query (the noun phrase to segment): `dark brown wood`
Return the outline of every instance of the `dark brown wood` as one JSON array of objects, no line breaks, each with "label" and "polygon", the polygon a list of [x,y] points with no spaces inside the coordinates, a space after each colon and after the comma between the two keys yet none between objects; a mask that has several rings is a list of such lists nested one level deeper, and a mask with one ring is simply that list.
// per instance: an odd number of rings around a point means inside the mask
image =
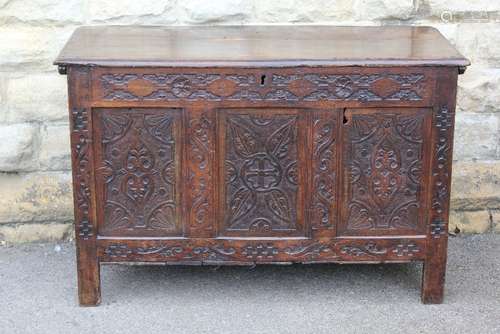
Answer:
[{"label": "dark brown wood", "polygon": [[327,262],[342,263],[400,263],[425,259],[425,237],[413,238],[341,239],[323,238],[311,239],[307,238],[297,239],[278,238],[274,239],[199,239],[155,240],[130,240],[102,239],[98,240],[99,258],[104,262],[128,262],[132,261],[195,264],[235,264],[250,265],[262,263],[323,263]]},{"label": "dark brown wood", "polygon": [[308,27],[190,28],[95,27],[79,29],[56,62],[61,70],[68,71],[79,294],[81,305],[96,305],[100,302],[99,263],[130,262],[154,262],[178,264],[349,263],[424,262],[422,302],[442,303],[446,257],[453,128],[457,74],[468,64],[434,29],[405,27],[361,28]]},{"label": "dark brown wood", "polygon": [[442,80],[437,82],[436,91],[436,100],[434,105],[432,137],[432,151],[431,156],[432,164],[430,169],[431,177],[430,184],[431,190],[427,194],[432,204],[427,226],[427,257],[424,263],[422,290],[422,302],[430,304],[442,303],[444,295],[444,284],[447,258],[448,224],[452,163],[453,135],[455,114],[457,71],[448,70],[441,68],[437,70]]},{"label": "dark brown wood", "polygon": [[183,169],[185,173],[183,177],[186,187],[185,194],[187,223],[185,227],[186,235],[190,237],[216,237],[216,229],[215,222],[217,171],[217,167],[215,157],[216,133],[215,131],[216,127],[215,110],[202,107],[188,109],[185,113],[186,118],[185,127],[185,137],[186,149],[184,153],[187,168]]},{"label": "dark brown wood", "polygon": [[86,27],[78,28],[55,62],[57,64],[77,64],[107,66],[139,66],[168,67],[172,66],[203,67],[225,67],[232,66],[255,67],[336,66],[418,66],[422,65],[459,66],[466,66],[470,63],[433,27],[393,26],[365,27],[306,26],[294,25],[292,26],[257,26],[163,27],[128,26]]},{"label": "dark brown wood", "polygon": [[91,84],[89,67],[71,66],[68,75],[71,149],[72,153],[73,187],[77,263],[79,298],[80,305],[85,306],[99,305],[100,301],[100,268],[97,253],[96,240],[97,234],[95,202],[94,159],[92,121],[92,115],[90,106],[91,98]]},{"label": "dark brown wood", "polygon": [[97,198],[97,207],[99,226],[99,235],[121,237],[127,236],[144,237],[182,236],[182,220],[180,195],[182,182],[181,177],[182,166],[181,113],[179,109],[144,109],[112,108],[106,109],[94,108],[95,154]]},{"label": "dark brown wood", "polygon": [[398,106],[415,107],[427,107],[432,105],[436,78],[435,72],[429,67],[401,67],[368,68],[356,67],[325,67],[271,68],[265,67],[256,69],[248,68],[149,68],[97,67],[92,70],[93,94],[93,107],[138,106],[178,106],[180,102],[187,107],[205,106],[211,108],[260,106],[265,107],[280,106],[327,109],[333,105],[346,108]]},{"label": "dark brown wood", "polygon": [[268,237],[305,236],[304,199],[306,184],[305,177],[306,151],[307,145],[299,145],[305,141],[306,120],[304,112],[293,109],[243,109],[231,110],[218,110],[219,121],[219,147],[218,168],[220,172],[219,195],[219,235],[238,237]]},{"label": "dark brown wood", "polygon": [[338,235],[416,235],[425,233],[425,217],[428,207],[425,195],[429,169],[430,123],[431,117],[430,109],[394,108],[374,108],[372,109],[346,109],[344,113],[344,122],[341,133],[343,140],[342,150],[343,154],[342,169],[343,192],[341,196],[343,201]]}]

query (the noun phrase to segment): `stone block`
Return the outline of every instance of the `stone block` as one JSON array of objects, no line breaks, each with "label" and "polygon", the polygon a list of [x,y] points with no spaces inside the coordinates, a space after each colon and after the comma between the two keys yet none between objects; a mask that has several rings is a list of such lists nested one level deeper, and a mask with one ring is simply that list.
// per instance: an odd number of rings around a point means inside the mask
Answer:
[{"label": "stone block", "polygon": [[454,211],[450,212],[449,227],[449,231],[452,233],[456,231],[462,233],[485,233],[489,231],[491,224],[489,211],[485,210],[479,211]]},{"label": "stone block", "polygon": [[354,17],[357,20],[406,20],[410,18],[415,14],[413,0],[356,0],[353,7]]},{"label": "stone block", "polygon": [[56,0],[10,0],[0,7],[0,21],[10,21],[8,20],[20,21],[24,23],[32,23],[36,22],[43,23],[48,22],[67,23],[81,23],[85,20],[84,11],[84,7],[83,0],[66,0],[62,1]]},{"label": "stone block", "polygon": [[500,143],[500,115],[496,114],[464,113],[457,113],[456,117],[454,149],[454,160],[491,160],[497,158],[497,149]]},{"label": "stone block", "polygon": [[26,25],[0,25],[0,63],[0,67],[3,72],[11,71],[13,73],[28,72],[40,70],[49,71],[57,71],[52,63],[74,30],[72,26],[60,27],[30,26]]},{"label": "stone block", "polygon": [[492,22],[486,23],[463,23],[459,24],[456,45],[459,51],[464,55],[471,60],[472,64],[493,67],[500,67],[500,43],[494,43],[497,41],[500,34],[500,23]]},{"label": "stone block", "polygon": [[71,150],[70,152],[69,124],[57,124],[55,125],[46,125],[42,127],[41,126],[40,135],[39,161],[41,169],[48,170],[71,170]]},{"label": "stone block", "polygon": [[240,23],[249,22],[252,16],[253,10],[252,2],[243,0],[219,0],[215,1],[195,0],[186,0],[178,2],[178,12],[180,17],[179,21],[182,23],[200,24],[223,23]]},{"label": "stone block", "polygon": [[453,14],[472,12],[500,11],[500,2],[496,1],[486,0],[476,0],[472,1],[468,0],[427,0],[427,3],[433,16],[440,17],[443,12],[449,12]]},{"label": "stone block", "polygon": [[465,112],[476,112],[483,113],[500,112],[500,69],[490,68],[483,68],[473,64],[473,65],[468,68],[464,75],[459,76],[458,84],[457,105],[458,111]]},{"label": "stone block", "polygon": [[7,223],[38,222],[55,222],[68,221],[73,219],[73,205],[71,181],[71,176],[70,172],[35,172],[37,173],[19,174],[0,174],[0,219],[0,223]]},{"label": "stone block", "polygon": [[35,170],[38,167],[35,162],[34,150],[38,129],[30,124],[23,123],[23,124],[0,125],[0,172],[11,172]]},{"label": "stone block", "polygon": [[253,19],[257,22],[268,23],[303,22],[323,22],[345,20],[349,20],[352,16],[352,1],[348,0],[309,1],[291,0],[279,0],[275,1],[263,0],[258,0],[254,2],[255,18]]},{"label": "stone block", "polygon": [[9,123],[18,122],[30,122],[35,121],[40,122],[47,121],[68,120],[67,101],[67,77],[58,74],[54,68],[53,73],[41,73],[20,75],[13,75],[6,79],[5,91],[4,112],[0,114],[0,122],[5,122]]},{"label": "stone block", "polygon": [[43,223],[3,225],[0,224],[0,241],[9,244],[15,244],[31,242],[51,242],[70,239],[73,234],[73,226],[70,222],[62,223]]},{"label": "stone block", "polygon": [[491,213],[492,223],[492,232],[496,233],[500,233],[500,209],[493,209],[495,210],[491,210],[490,215]]},{"label": "stone block", "polygon": [[110,21],[131,24],[143,24],[146,22],[151,23],[151,18],[161,18],[163,22],[159,21],[156,23],[170,23],[175,21],[175,15],[166,16],[162,15],[172,8],[175,1],[168,1],[146,0],[141,1],[133,0],[122,0],[118,2],[110,0],[88,0],[88,5],[89,17],[91,21],[105,23]]},{"label": "stone block", "polygon": [[500,161],[467,162],[463,162],[457,161],[453,163],[452,183],[451,192],[451,201],[452,209],[463,211],[470,211],[492,209],[500,209]]}]

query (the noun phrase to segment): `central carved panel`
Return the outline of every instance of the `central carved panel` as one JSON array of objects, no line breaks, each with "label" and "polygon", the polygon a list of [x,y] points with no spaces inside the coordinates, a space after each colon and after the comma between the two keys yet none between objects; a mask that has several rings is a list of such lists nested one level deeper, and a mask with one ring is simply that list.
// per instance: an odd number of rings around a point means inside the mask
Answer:
[{"label": "central carved panel", "polygon": [[174,110],[118,109],[103,109],[98,112],[97,134],[101,149],[98,164],[97,179],[101,197],[98,204],[103,206],[103,216],[100,234],[107,235],[155,236],[162,235],[170,235],[178,233],[180,226],[178,219],[177,182],[179,155],[176,139],[178,123],[178,111]]},{"label": "central carved panel", "polygon": [[388,110],[386,111],[379,110],[375,113],[369,111],[355,110],[346,113],[347,117],[343,135],[344,167],[344,200],[343,229],[355,234],[371,234],[379,231],[399,233],[415,233],[421,224],[424,201],[422,195],[425,184],[423,172],[425,142],[429,139],[427,133],[428,110]]},{"label": "central carved panel", "polygon": [[298,112],[290,111],[264,114],[260,111],[222,112],[222,128],[224,132],[223,147],[224,174],[223,205],[223,233],[229,232],[233,235],[285,235],[297,233],[303,228],[298,207],[302,194],[299,190],[299,175],[298,168],[300,164],[298,143],[300,118]]}]

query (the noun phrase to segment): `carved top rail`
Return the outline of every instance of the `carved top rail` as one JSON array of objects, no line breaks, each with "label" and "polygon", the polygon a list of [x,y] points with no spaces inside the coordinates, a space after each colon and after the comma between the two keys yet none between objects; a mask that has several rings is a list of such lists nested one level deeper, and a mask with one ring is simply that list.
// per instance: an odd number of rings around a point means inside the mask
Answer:
[{"label": "carved top rail", "polygon": [[93,86],[93,99],[95,104],[107,106],[118,104],[131,104],[174,105],[180,102],[194,104],[198,103],[223,105],[228,104],[234,105],[240,103],[288,105],[315,105],[329,103],[343,104],[347,106],[367,105],[428,106],[432,104],[433,92],[436,78],[434,72],[427,68],[375,68],[362,70],[354,67],[338,69],[316,68],[300,68],[278,69],[273,68],[236,70],[226,69],[158,68],[153,70],[146,68],[96,68],[92,70]]}]

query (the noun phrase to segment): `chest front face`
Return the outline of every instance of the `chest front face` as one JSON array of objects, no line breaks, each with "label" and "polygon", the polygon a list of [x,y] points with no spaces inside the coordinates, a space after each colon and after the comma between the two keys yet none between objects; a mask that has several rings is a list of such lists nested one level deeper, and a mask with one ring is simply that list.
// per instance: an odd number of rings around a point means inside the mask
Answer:
[{"label": "chest front face", "polygon": [[[89,108],[85,115],[73,112],[73,129],[77,132],[84,122],[89,126],[86,133],[92,140],[92,159],[90,168],[94,172],[88,186],[95,192],[96,221],[94,229],[104,248],[119,240],[204,240],[208,243],[230,243],[243,247],[230,258],[237,261],[258,260],[243,256],[245,246],[277,248],[265,260],[296,259],[293,252],[284,257],[278,255],[291,247],[308,247],[314,244],[330,248],[335,258],[363,256],[402,260],[422,257],[429,211],[432,205],[430,195],[434,102],[438,72],[431,68],[418,67],[356,68],[135,68],[77,67],[73,70],[86,72],[89,78]],[[113,257],[113,250],[104,249],[103,257]],[[320,261],[326,253],[317,252]],[[377,238],[377,242],[362,241]]]},{"label": "chest front face", "polygon": [[225,27],[84,27],[77,29],[55,62],[68,77],[80,304],[93,306],[100,301],[99,264],[109,262],[152,262],[184,264],[327,263],[371,263],[424,261],[422,298],[425,303],[441,303],[445,270],[454,118],[457,75],[470,63],[453,48],[437,30],[427,27],[325,27],[317,26]]}]

